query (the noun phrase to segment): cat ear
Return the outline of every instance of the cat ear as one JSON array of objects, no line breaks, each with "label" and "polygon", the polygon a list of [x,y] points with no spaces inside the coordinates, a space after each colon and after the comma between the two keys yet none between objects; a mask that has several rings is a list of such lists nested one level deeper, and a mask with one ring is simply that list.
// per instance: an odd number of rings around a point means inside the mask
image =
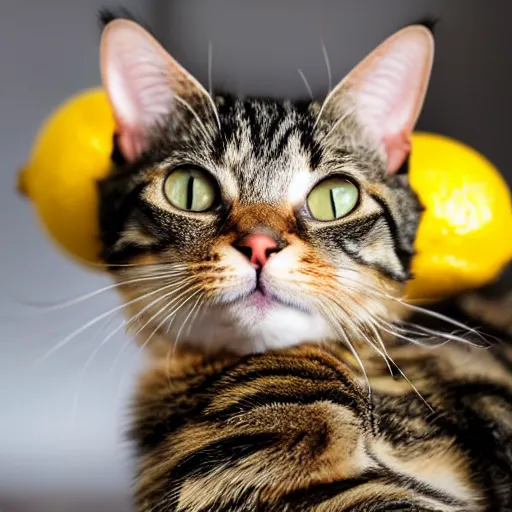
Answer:
[{"label": "cat ear", "polygon": [[191,98],[212,108],[214,102],[199,82],[174,60],[152,36],[135,22],[124,19],[116,19],[108,24],[102,34],[100,54],[102,82],[114,111],[117,127],[117,139],[120,151],[127,161],[133,161],[148,147],[153,130],[171,116],[178,103],[188,105]]},{"label": "cat ear", "polygon": [[387,159],[387,172],[393,174],[400,168],[410,151],[410,137],[422,107],[428,84],[432,65],[434,50],[434,42],[432,34],[425,26],[413,25],[400,30],[380,45],[352,70],[327,98],[323,109],[332,116],[344,116],[340,109],[353,109],[358,122],[369,135],[384,149]]}]

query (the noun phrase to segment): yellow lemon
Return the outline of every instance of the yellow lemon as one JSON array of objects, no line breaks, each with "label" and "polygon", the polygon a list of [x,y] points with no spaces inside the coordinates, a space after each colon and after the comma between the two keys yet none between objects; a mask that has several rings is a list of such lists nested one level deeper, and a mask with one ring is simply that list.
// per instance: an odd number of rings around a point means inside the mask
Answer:
[{"label": "yellow lemon", "polygon": [[19,174],[18,188],[32,200],[43,227],[66,252],[84,262],[99,262],[100,247],[98,221],[98,200],[96,182],[109,172],[115,125],[113,114],[104,91],[100,87],[84,91],[68,100],[50,115],[39,131],[28,162]]},{"label": "yellow lemon", "polygon": [[411,267],[415,277],[408,285],[407,292],[409,299],[426,300],[439,299],[465,290],[482,286],[495,278],[512,257],[512,206],[510,192],[505,181],[495,167],[477,151],[455,140],[435,134],[417,132],[413,136],[409,175],[412,186],[425,208],[420,224],[415,246],[416,254]]}]

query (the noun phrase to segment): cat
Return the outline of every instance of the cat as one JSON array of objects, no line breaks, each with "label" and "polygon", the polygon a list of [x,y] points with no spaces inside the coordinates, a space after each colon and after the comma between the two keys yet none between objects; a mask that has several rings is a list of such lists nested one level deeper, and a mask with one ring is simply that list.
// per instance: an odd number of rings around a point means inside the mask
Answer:
[{"label": "cat", "polygon": [[[408,279],[421,206],[408,183],[407,166],[411,135],[426,93],[434,52],[433,34],[422,25],[410,25],[388,38],[337,85],[322,104],[211,95],[161,47],[151,34],[129,19],[109,19],[103,31],[100,55],[103,84],[113,109],[117,127],[112,173],[98,184],[103,255],[125,301],[129,328],[151,357],[136,394],[131,435],[137,448],[135,499],[137,511],[423,511],[512,511],[512,352],[509,344],[480,349],[477,333],[469,328],[465,344],[430,327],[411,329],[395,324],[406,314],[399,298]],[[435,349],[423,339],[430,333]]]}]

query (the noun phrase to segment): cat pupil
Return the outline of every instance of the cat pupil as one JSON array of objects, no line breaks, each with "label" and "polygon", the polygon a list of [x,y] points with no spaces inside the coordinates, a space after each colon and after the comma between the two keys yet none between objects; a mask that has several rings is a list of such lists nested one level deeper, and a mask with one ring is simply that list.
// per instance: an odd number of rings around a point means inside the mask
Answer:
[{"label": "cat pupil", "polygon": [[337,211],[335,197],[334,192],[334,188],[331,188],[329,191],[329,195],[330,199],[332,212],[333,214],[333,218],[334,218],[338,217],[338,213]]},{"label": "cat pupil", "polygon": [[191,175],[189,175],[189,177],[187,185],[186,208],[190,210],[191,209],[192,209],[194,197],[194,186],[195,178]]}]

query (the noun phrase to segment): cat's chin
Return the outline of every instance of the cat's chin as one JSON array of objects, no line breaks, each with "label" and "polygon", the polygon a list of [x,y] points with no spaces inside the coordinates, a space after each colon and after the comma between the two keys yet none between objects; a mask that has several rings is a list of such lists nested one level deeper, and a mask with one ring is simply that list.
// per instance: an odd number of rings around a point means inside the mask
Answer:
[{"label": "cat's chin", "polygon": [[[287,305],[271,296],[256,291],[240,301],[215,306],[204,313],[199,320],[190,325],[185,334],[182,329],[177,345],[183,348],[187,346],[209,353],[227,351],[241,355],[264,352],[271,349],[281,349],[307,342],[319,342],[331,338],[332,334],[325,319],[318,314]],[[167,333],[158,340],[169,346],[174,344],[177,334],[172,329]]]}]

